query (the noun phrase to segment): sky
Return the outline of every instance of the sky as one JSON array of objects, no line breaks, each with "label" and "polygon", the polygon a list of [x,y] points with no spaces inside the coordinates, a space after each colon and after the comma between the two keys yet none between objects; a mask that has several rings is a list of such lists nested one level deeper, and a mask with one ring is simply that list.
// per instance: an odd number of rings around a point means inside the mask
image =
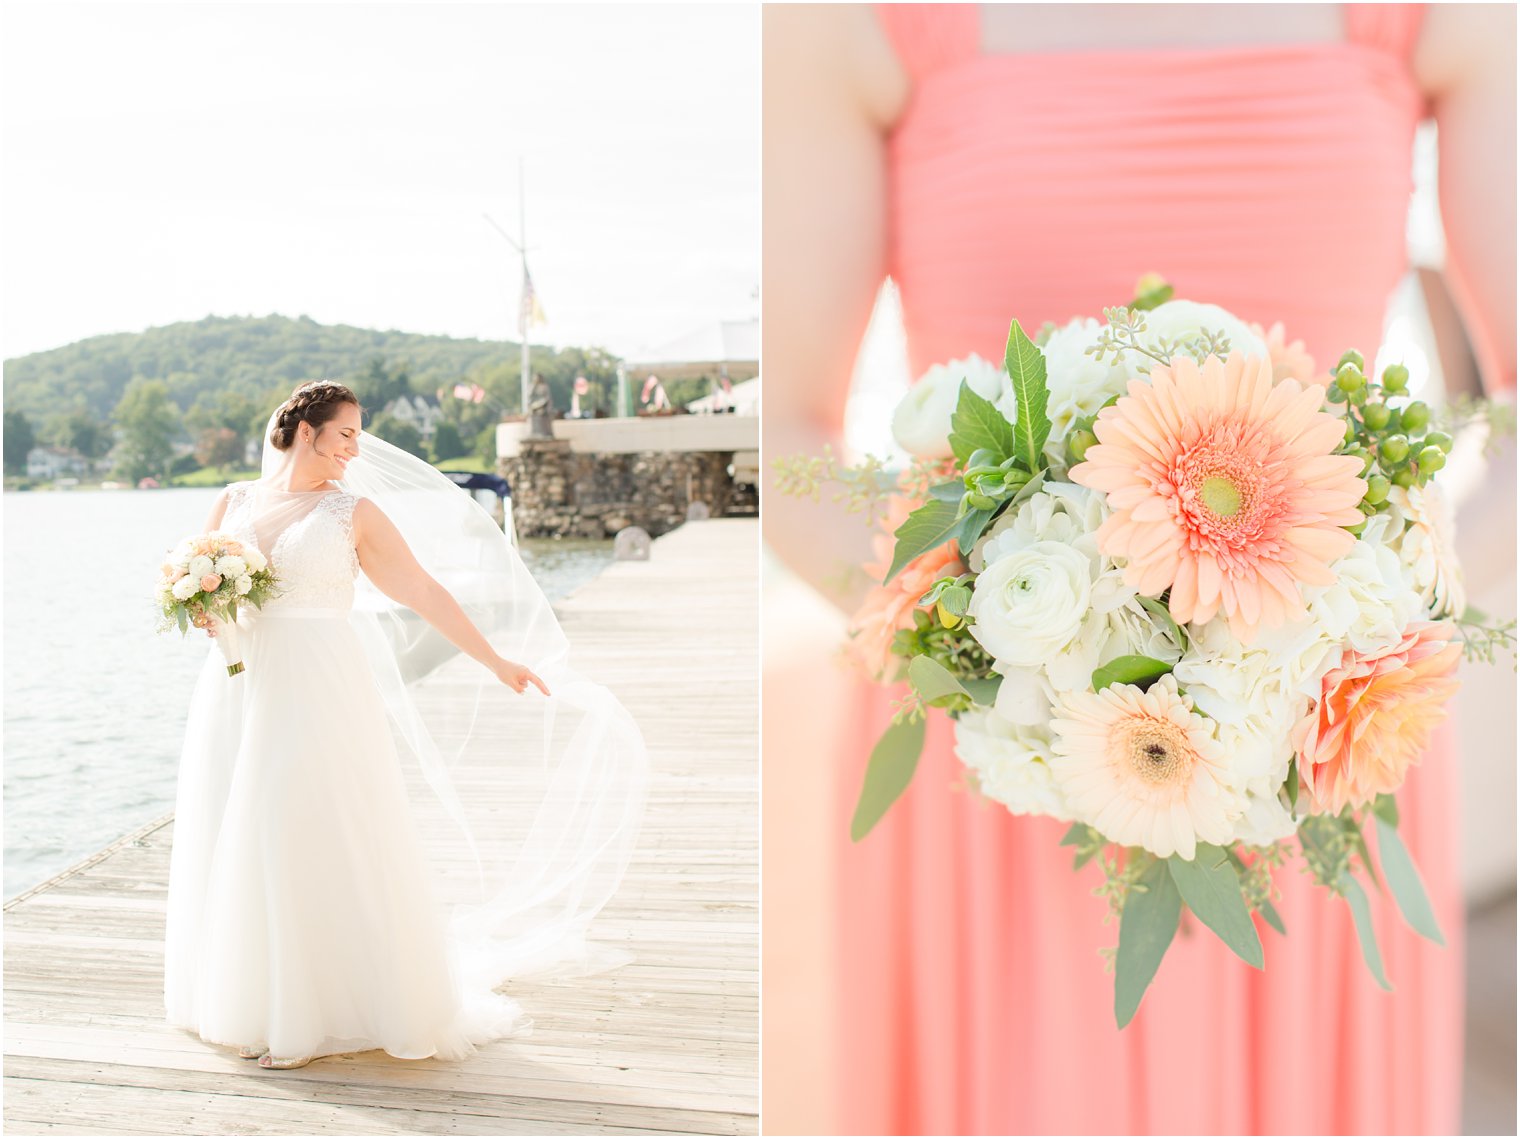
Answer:
[{"label": "sky", "polygon": [[517,254],[482,215],[518,236],[520,160],[525,174],[529,265],[548,324],[532,332],[534,343],[593,346],[632,356],[715,321],[759,314],[759,15],[755,5],[532,5],[409,3],[202,3],[5,4],[0,39],[0,355],[8,358],[90,337],[217,315],[306,315],[321,323],[493,339],[516,339],[521,269]]}]

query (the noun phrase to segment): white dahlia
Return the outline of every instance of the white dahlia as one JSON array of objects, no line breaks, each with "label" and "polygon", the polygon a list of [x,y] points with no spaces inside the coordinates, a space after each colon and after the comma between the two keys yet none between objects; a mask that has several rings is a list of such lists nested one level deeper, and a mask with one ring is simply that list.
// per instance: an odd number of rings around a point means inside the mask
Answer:
[{"label": "white dahlia", "polygon": [[1022,726],[1005,719],[994,711],[975,709],[962,715],[955,723],[956,753],[968,769],[982,795],[1005,806],[1015,815],[1045,815],[1064,820],[1071,818],[1051,770],[1052,753],[1049,726]]},{"label": "white dahlia", "polygon": [[1246,812],[1245,794],[1235,784],[1214,723],[1196,713],[1171,676],[1164,676],[1145,691],[1133,685],[1111,685],[1099,693],[1076,692],[1063,695],[1052,720],[1055,780],[1074,818],[1093,826],[1112,842],[1141,846],[1161,858],[1176,854],[1192,860],[1198,840],[1222,845],[1233,840],[1235,821]]},{"label": "white dahlia", "polygon": [[1435,483],[1423,487],[1394,487],[1389,491],[1388,501],[1405,527],[1402,535],[1393,535],[1400,561],[1410,570],[1413,582],[1434,617],[1460,616],[1466,608],[1465,590],[1460,566],[1456,556],[1454,526],[1448,504]]}]

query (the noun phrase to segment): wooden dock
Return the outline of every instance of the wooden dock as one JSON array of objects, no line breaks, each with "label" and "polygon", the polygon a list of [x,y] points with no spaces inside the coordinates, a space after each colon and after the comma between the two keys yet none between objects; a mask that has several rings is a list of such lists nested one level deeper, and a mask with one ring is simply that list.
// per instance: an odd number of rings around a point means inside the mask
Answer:
[{"label": "wooden dock", "polygon": [[759,1100],[758,989],[758,523],[752,519],[722,519],[689,524],[655,542],[651,561],[617,563],[557,607],[582,671],[613,689],[645,732],[652,766],[648,814],[622,890],[597,921],[592,934],[631,949],[635,961],[608,974],[509,987],[535,1020],[533,1035],[496,1042],[465,1062],[400,1061],[376,1052],[326,1058],[294,1072],[267,1072],[162,1021],[162,944],[172,817],[154,822],[5,906],[4,1130],[11,1134],[420,1134],[757,1133]]}]

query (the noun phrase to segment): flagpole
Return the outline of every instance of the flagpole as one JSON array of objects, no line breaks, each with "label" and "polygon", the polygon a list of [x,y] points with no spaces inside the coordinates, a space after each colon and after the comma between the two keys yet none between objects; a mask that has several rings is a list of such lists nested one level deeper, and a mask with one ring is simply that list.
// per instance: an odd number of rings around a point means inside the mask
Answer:
[{"label": "flagpole", "polygon": [[523,267],[523,295],[520,300],[519,308],[521,411],[525,418],[529,415],[531,376],[531,353],[528,340],[529,306],[526,291],[528,278],[525,212],[524,161],[520,156],[519,164],[520,248]]}]

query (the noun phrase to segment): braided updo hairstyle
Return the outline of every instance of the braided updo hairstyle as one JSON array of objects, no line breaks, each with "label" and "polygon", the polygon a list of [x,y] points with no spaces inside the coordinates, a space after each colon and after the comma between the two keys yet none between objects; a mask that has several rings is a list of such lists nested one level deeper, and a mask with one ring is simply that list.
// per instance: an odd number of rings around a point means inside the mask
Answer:
[{"label": "braided updo hairstyle", "polygon": [[314,431],[320,431],[322,425],[335,417],[341,405],[352,404],[357,407],[361,406],[355,394],[345,385],[332,381],[319,380],[302,383],[277,411],[269,440],[275,448],[282,451],[289,449],[296,439],[299,425],[304,422],[311,425]]}]

